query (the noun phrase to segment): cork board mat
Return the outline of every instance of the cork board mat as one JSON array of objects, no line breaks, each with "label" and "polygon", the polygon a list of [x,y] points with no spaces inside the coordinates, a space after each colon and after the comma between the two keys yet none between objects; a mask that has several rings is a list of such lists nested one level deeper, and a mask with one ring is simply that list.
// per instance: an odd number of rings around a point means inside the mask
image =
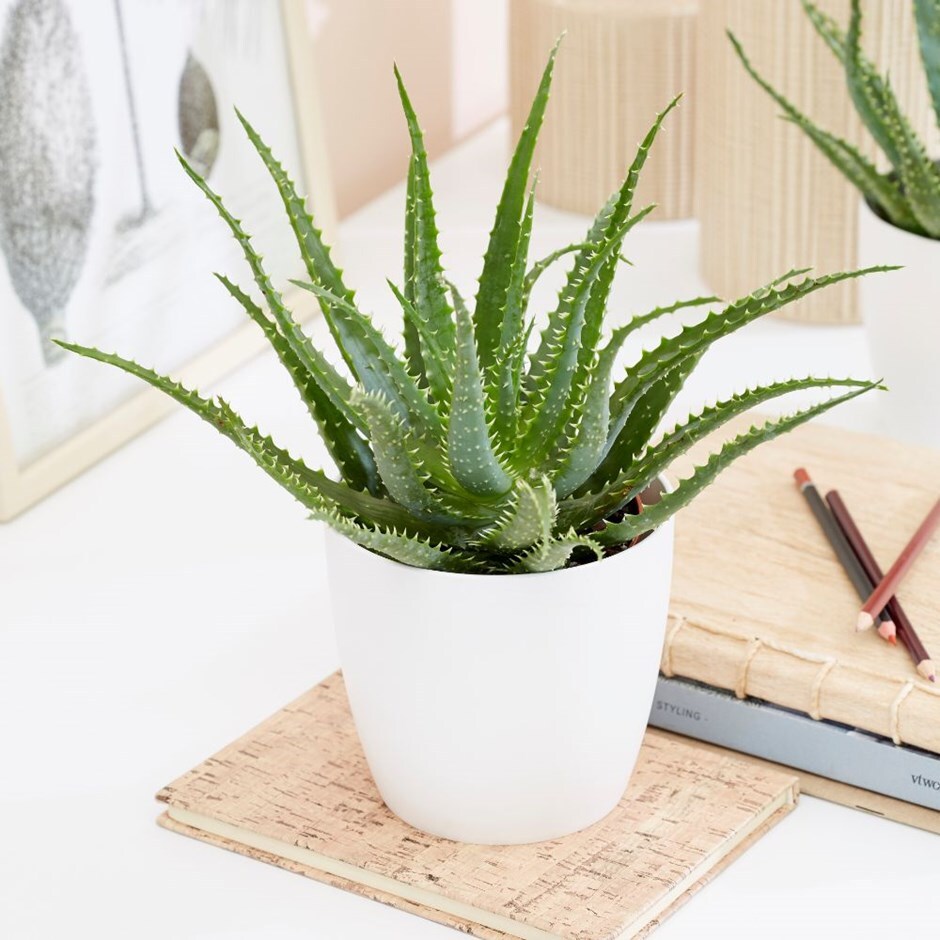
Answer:
[{"label": "cork board mat", "polygon": [[[853,628],[860,602],[793,480],[793,469],[805,465],[821,492],[838,488],[883,569],[888,568],[940,494],[940,452],[812,424],[761,447],[728,468],[711,488],[677,516],[677,542],[670,618],[662,662],[663,673],[686,677],[893,738],[897,741],[940,753],[940,688],[920,678],[903,646],[890,647],[872,631],[858,635]],[[897,594],[928,650],[940,658],[940,540],[937,536],[919,558]],[[701,447],[694,462],[705,459]]]},{"label": "cork board mat", "polygon": [[[432,837],[408,827],[385,807],[371,779],[352,722],[341,676],[337,673],[156,795],[169,808],[159,821],[165,827],[424,916],[480,937],[532,936],[588,940],[645,935],[793,807],[798,793],[795,776],[655,731],[647,732],[638,765],[624,798],[614,812],[593,827],[562,839],[525,846],[476,846]],[[271,838],[288,851],[293,845],[390,880],[384,884],[430,893],[443,907],[459,906],[495,915],[510,931],[399,896],[393,891],[367,886],[244,842],[245,833]],[[167,815],[182,810],[239,829],[239,839],[212,834]]]}]

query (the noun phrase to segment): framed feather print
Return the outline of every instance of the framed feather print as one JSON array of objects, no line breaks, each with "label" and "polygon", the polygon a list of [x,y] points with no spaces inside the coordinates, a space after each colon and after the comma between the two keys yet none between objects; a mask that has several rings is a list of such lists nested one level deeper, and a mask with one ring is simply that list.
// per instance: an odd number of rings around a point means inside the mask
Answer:
[{"label": "framed feather print", "polygon": [[269,177],[237,121],[235,105],[249,118],[297,182],[320,226],[331,232],[334,218],[316,90],[310,5],[301,0],[106,0],[92,5],[76,0],[0,0],[0,521],[13,516],[157,420],[169,409],[162,396],[111,370],[93,369],[52,342],[59,337],[137,357],[196,386],[211,382],[259,350],[264,339],[207,272],[237,272],[241,251],[213,210],[180,169],[173,148],[183,153],[242,219],[279,287],[300,273],[292,234]]}]

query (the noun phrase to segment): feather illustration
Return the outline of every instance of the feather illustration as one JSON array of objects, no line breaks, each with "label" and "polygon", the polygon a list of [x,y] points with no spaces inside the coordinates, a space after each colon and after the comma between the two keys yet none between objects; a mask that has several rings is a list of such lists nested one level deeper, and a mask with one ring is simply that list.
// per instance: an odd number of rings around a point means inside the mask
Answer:
[{"label": "feather illustration", "polygon": [[65,310],[84,265],[94,205],[94,181],[97,163],[95,130],[90,95],[77,35],[61,0],[19,0],[9,13],[0,51],[0,242],[14,290],[38,326],[46,365],[54,363],[63,353],[51,340],[65,335]]},{"label": "feather illustration", "polygon": [[179,86],[178,116],[179,130],[183,153],[201,176],[208,177],[217,156],[219,145],[219,123],[216,97],[206,70],[190,51],[187,57]]}]

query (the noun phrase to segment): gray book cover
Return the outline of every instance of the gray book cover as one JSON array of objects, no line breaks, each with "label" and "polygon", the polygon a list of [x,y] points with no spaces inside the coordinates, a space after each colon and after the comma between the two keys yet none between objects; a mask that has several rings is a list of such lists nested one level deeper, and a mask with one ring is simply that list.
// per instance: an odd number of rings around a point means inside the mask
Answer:
[{"label": "gray book cover", "polygon": [[929,808],[940,810],[940,756],[905,745],[895,745],[891,740],[827,720],[814,720],[805,714],[755,699],[738,699],[732,693],[689,680],[660,676],[649,720],[650,725],[762,758]]}]

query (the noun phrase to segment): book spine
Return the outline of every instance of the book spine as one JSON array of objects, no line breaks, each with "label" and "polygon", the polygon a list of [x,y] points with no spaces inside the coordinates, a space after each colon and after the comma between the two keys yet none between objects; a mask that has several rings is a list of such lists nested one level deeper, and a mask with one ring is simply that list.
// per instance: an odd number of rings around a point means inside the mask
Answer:
[{"label": "book spine", "polygon": [[905,746],[897,746],[887,739],[829,721],[815,720],[804,714],[760,701],[739,699],[732,694],[700,683],[660,675],[649,721],[652,726],[681,734],[932,809],[940,810],[940,756]]},{"label": "book spine", "polygon": [[911,670],[911,678],[878,674],[798,646],[707,624],[674,612],[669,620],[661,664],[662,674],[705,684],[741,697],[771,700],[776,705],[835,722],[850,724],[870,734],[940,755],[940,723],[937,719],[940,702],[940,688],[920,680]]}]

